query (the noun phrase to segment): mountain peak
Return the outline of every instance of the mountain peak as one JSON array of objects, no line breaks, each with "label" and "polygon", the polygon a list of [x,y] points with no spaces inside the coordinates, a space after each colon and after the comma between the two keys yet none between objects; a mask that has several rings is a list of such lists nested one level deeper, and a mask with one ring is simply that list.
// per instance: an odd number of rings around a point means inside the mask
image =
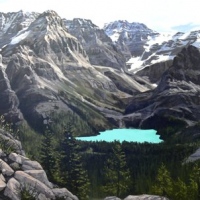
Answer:
[{"label": "mountain peak", "polygon": [[116,20],[118,21],[111,22],[104,25],[104,30],[113,29],[115,29],[115,31],[119,31],[121,32],[126,30],[127,31],[131,31],[136,30],[134,31],[141,30],[143,31],[152,30],[148,28],[145,24],[136,22],[129,23],[127,20]]},{"label": "mountain peak", "polygon": [[68,20],[64,19],[63,22],[64,20],[65,26],[69,29],[79,28],[90,29],[101,29],[98,26],[93,23],[90,19],[75,18],[72,20]]}]

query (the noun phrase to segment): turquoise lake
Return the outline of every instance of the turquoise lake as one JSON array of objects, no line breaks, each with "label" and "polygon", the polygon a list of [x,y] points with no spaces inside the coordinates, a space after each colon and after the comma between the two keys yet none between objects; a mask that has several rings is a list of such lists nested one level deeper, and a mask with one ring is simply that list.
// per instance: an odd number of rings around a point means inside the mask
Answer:
[{"label": "turquoise lake", "polygon": [[101,141],[112,142],[116,140],[117,141],[121,142],[125,141],[130,142],[137,142],[141,143],[145,142],[154,143],[159,143],[163,141],[164,140],[161,140],[159,135],[155,135],[157,131],[152,129],[148,130],[134,129],[114,129],[112,130],[107,130],[103,132],[100,132],[100,134],[96,136],[82,137],[76,137],[77,140],[88,141]]}]

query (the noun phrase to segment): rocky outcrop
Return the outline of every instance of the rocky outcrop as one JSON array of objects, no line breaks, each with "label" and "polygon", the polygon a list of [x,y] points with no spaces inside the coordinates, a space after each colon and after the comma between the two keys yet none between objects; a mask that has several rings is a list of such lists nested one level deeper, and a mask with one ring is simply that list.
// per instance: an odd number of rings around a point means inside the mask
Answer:
[{"label": "rocky outcrop", "polygon": [[190,46],[182,50],[175,58],[172,65],[163,75],[157,87],[153,92],[147,93],[137,96],[127,108],[126,111],[128,124],[135,127],[149,128],[153,128],[158,130],[165,129],[170,126],[174,128],[181,127],[190,126],[194,124],[200,120],[199,104],[200,100],[199,78],[200,70],[200,54],[198,49],[192,46]]},{"label": "rocky outcrop", "polygon": [[[52,199],[61,198],[72,200],[77,200],[79,199],[65,188],[59,188],[49,181],[47,176],[41,165],[37,161],[33,161],[26,157],[21,145],[20,141],[16,140],[10,133],[0,128],[0,141],[2,141],[1,145],[0,154],[0,196],[4,199],[3,197],[13,200],[21,200],[21,194],[24,190],[29,193],[37,200],[48,200]],[[9,143],[5,143],[5,138],[9,139]]]}]

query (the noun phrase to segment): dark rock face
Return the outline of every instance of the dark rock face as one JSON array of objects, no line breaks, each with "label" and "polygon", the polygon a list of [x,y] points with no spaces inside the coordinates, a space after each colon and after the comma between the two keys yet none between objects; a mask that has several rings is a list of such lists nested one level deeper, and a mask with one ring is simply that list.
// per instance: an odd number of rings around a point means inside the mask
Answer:
[{"label": "dark rock face", "polygon": [[[125,69],[125,65],[126,59],[121,52],[113,43],[111,39],[106,35],[103,29],[101,29],[92,23],[91,20],[87,20],[78,18],[71,20],[64,20],[66,26],[69,32],[76,37],[80,41],[87,53],[91,64],[96,65],[106,66],[121,69]],[[130,58],[130,53],[128,57]]]},{"label": "dark rock face", "polygon": [[161,78],[163,73],[171,66],[173,61],[172,60],[168,60],[168,61],[161,62],[153,64],[148,66],[143,69],[142,69],[136,73],[139,76],[143,77],[147,77],[151,83],[158,83],[160,79]]},{"label": "dark rock face", "polygon": [[128,124],[131,125],[146,128],[154,128],[156,129],[165,128],[169,125],[173,127],[178,126],[177,123],[181,126],[192,125],[197,122],[200,118],[200,114],[199,110],[200,106],[200,89],[199,85],[200,81],[200,54],[198,49],[192,46],[187,47],[189,48],[184,48],[175,58],[171,67],[164,73],[158,86],[155,90],[149,93],[144,94],[137,96],[127,108],[126,112],[128,119]]},{"label": "dark rock face", "polygon": [[0,92],[1,96],[0,101],[0,113],[5,115],[6,119],[11,122],[17,123],[19,121],[23,119],[22,113],[18,110],[19,102],[18,98],[15,93],[11,88],[10,83],[2,63],[0,63],[0,84],[1,82],[0,88]]}]

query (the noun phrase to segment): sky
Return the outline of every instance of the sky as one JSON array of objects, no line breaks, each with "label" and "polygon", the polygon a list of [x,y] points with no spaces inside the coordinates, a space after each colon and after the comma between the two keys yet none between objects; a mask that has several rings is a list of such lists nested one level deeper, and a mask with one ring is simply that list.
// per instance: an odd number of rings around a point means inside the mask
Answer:
[{"label": "sky", "polygon": [[29,12],[33,11],[38,12],[43,12],[47,10],[54,10],[63,18],[69,19],[78,18],[91,19],[93,23],[97,25],[102,28],[104,24],[117,20],[126,20],[130,22],[138,22],[143,23],[149,27],[149,28],[159,32],[169,32],[173,30],[177,30],[183,31],[186,25],[193,28],[198,24],[200,28],[200,12],[198,0],[0,0],[0,12],[15,12],[21,10]]}]

